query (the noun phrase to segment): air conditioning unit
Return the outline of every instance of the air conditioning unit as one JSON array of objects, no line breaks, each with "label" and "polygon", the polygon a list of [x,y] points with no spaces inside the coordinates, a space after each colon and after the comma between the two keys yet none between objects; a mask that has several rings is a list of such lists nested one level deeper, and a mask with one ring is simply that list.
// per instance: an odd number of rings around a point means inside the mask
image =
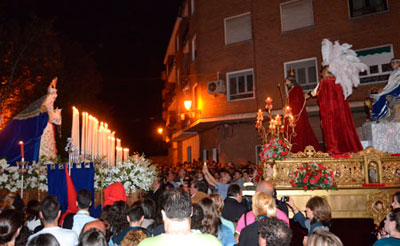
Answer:
[{"label": "air conditioning unit", "polygon": [[207,89],[208,87],[208,92],[209,94],[224,93],[226,92],[225,81],[223,80],[218,80],[216,81],[209,81],[208,84]]}]

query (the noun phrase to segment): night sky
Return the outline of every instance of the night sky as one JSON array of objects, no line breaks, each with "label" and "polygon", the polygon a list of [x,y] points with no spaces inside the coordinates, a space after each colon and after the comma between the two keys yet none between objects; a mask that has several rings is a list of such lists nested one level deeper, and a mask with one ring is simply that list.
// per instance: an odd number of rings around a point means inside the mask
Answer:
[{"label": "night sky", "polygon": [[161,80],[162,64],[181,0],[133,0],[127,1],[83,0],[68,1],[64,0],[55,1],[43,0],[25,0],[19,1],[20,5],[16,10],[17,15],[34,12],[39,18],[55,19],[55,31],[64,38],[80,43],[96,62],[98,71],[102,76],[104,83],[101,94],[101,100],[112,107],[111,119],[99,118],[108,122],[111,128],[117,132],[117,136],[122,136],[123,146],[128,145],[132,151],[144,152],[147,156],[165,154],[161,147],[160,138],[156,133],[156,127],[163,125],[161,117],[162,105],[161,91],[163,87],[163,81]]}]

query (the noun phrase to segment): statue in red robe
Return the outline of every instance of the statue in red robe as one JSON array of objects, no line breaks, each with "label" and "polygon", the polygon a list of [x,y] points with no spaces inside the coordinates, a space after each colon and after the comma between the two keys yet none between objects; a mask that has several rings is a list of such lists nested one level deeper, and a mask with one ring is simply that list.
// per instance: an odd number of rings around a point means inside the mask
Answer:
[{"label": "statue in red robe", "polygon": [[326,152],[333,154],[350,153],[355,153],[360,151],[363,149],[355,127],[354,120],[350,109],[348,100],[344,98],[344,95],[341,84],[336,84],[336,77],[329,73],[329,66],[324,66],[322,73],[322,77],[317,88],[316,93],[320,109],[321,125],[323,133],[324,142],[326,147]]},{"label": "statue in red robe", "polygon": [[305,104],[306,104],[306,99],[304,96],[304,92],[301,86],[298,85],[295,78],[293,70],[291,69],[290,73],[286,80],[286,85],[288,92],[287,102],[291,109],[292,114],[295,116],[296,124],[294,129],[294,133],[291,138],[292,147],[290,152],[295,153],[300,151],[304,151],[305,147],[309,145],[313,146],[316,151],[322,151],[322,150],[314,133],[309,122],[308,116]]}]

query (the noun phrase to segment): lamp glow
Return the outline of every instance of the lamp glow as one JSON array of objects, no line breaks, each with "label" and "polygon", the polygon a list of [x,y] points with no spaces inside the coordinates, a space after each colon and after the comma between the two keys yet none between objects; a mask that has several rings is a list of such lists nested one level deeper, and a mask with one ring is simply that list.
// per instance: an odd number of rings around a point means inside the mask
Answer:
[{"label": "lamp glow", "polygon": [[192,101],[190,100],[186,100],[185,102],[184,100],[184,105],[187,110],[190,110],[192,103]]}]

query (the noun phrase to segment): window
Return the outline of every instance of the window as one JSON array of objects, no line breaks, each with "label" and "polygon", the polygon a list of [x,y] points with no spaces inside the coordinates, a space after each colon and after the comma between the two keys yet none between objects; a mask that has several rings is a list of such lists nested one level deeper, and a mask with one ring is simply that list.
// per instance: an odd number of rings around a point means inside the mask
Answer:
[{"label": "window", "polygon": [[217,164],[219,161],[219,157],[218,153],[217,148],[213,148],[212,151],[212,160],[216,162]]},{"label": "window", "polygon": [[191,0],[191,15],[193,15],[195,10],[195,0]]},{"label": "window", "polygon": [[352,18],[370,14],[375,13],[383,12],[388,10],[387,0],[349,0],[350,17]]},{"label": "window", "polygon": [[290,68],[293,68],[295,73],[296,79],[298,84],[304,88],[302,89],[308,90],[313,89],[316,85],[318,81],[317,78],[317,62],[316,58],[308,58],[306,59],[299,60],[295,61],[292,61],[284,63],[284,70],[285,72],[284,77],[287,77],[287,74],[289,74]]},{"label": "window", "polygon": [[246,13],[240,15],[227,18],[226,17],[224,21],[225,27],[225,43],[226,45],[240,42],[252,39],[251,21],[251,17],[250,13]]},{"label": "window", "polygon": [[260,163],[260,154],[262,145],[257,145],[255,146],[256,158],[256,165],[259,165],[263,163]]},{"label": "window", "polygon": [[194,37],[192,39],[192,61],[194,61],[197,56],[196,41],[196,35],[194,35]]},{"label": "window", "polygon": [[387,45],[358,50],[356,52],[361,62],[365,63],[368,67],[368,69],[360,74],[360,84],[379,82],[386,82],[388,79],[391,72],[390,60],[394,57],[393,48],[391,44]]},{"label": "window", "polygon": [[202,152],[203,153],[202,156],[202,161],[204,162],[208,160],[208,150],[204,149]]},{"label": "window", "polygon": [[253,73],[253,69],[247,69],[245,70],[244,70],[232,72],[227,73],[228,96],[228,101],[240,99],[254,98],[254,88]]},{"label": "window", "polygon": [[312,0],[295,0],[289,2],[281,3],[280,7],[281,9],[281,24],[282,32],[293,30],[306,27],[313,26],[314,22]]},{"label": "window", "polygon": [[190,163],[191,163],[191,146],[188,146],[187,149],[187,162]]}]

